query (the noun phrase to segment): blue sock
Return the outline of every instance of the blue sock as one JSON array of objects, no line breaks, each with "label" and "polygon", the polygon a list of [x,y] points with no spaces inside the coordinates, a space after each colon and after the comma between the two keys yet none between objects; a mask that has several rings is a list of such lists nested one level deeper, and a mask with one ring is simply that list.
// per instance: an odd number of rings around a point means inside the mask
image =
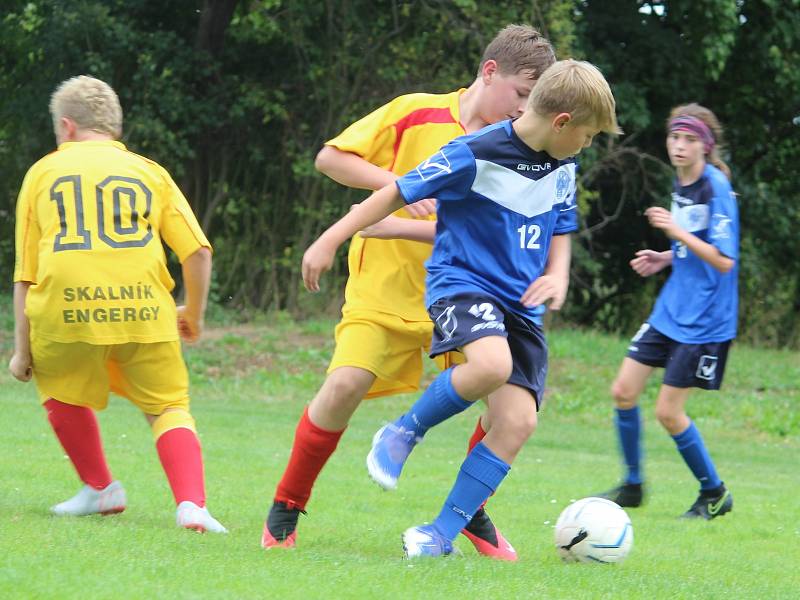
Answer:
[{"label": "blue sock", "polygon": [[451,384],[452,367],[440,373],[429,386],[407,413],[400,417],[397,424],[409,431],[414,431],[418,437],[422,437],[428,429],[440,423],[450,417],[461,412],[474,403],[462,399]]},{"label": "blue sock", "polygon": [[719,487],[721,482],[698,429],[691,420],[689,427],[680,434],[672,436],[684,460],[701,485],[701,490],[711,490]]},{"label": "blue sock", "polygon": [[616,409],[615,422],[627,472],[624,483],[642,484],[641,467],[641,423],[639,406],[629,409]]},{"label": "blue sock", "polygon": [[471,520],[474,514],[496,489],[510,470],[510,466],[494,454],[484,443],[480,442],[476,445],[463,462],[454,485],[440,513],[433,524],[440,533],[451,542],[459,533]]}]

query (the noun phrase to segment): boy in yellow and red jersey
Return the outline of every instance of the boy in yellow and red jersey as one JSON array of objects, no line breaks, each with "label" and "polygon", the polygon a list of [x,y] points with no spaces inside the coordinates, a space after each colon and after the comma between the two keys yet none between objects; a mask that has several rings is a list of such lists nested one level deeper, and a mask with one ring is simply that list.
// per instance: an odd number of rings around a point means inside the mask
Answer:
[{"label": "boy in yellow and red jersey", "polygon": [[[432,240],[435,225],[431,198],[398,211],[395,216],[402,217],[404,239],[383,240],[352,237],[348,260],[350,268],[341,320],[336,329],[336,347],[325,382],[299,420],[289,463],[277,488],[262,536],[262,547],[295,546],[298,515],[305,510],[314,482],[336,446],[350,418],[362,399],[417,391],[422,373],[422,355],[431,343],[432,325],[424,306],[425,261],[431,254],[431,244],[415,240]],[[556,60],[552,45],[530,26],[511,25],[503,29],[486,48],[476,78],[469,88],[446,94],[412,94],[400,96],[355,123],[325,145],[315,160],[317,169],[343,185],[375,191],[399,178],[454,138],[502,120],[519,116],[539,75]],[[483,509],[463,531],[481,554],[507,560],[516,560],[516,553],[495,527]],[[468,446],[473,447],[482,439],[491,422],[491,411],[480,419]],[[445,356],[439,366],[449,366],[449,356]]]},{"label": "boy in yellow and red jersey", "polygon": [[[158,454],[177,502],[176,524],[189,529],[226,533],[225,528],[206,510],[202,453],[189,407],[188,376],[182,357],[179,336],[194,342],[201,333],[211,270],[211,248],[187,202],[167,172],[156,163],[132,153],[121,143],[122,113],[116,93],[105,82],[84,75],[64,81],[51,97],[50,110],[59,147],[30,167],[18,196],[16,230],[16,259],[14,275],[15,350],[8,368],[21,382],[33,379],[54,431],[84,485],[76,496],[50,508],[55,515],[114,514],[126,509],[126,494],[120,482],[113,480],[105,459],[94,411],[106,408],[110,390],[131,400],[144,413],[152,428]],[[166,242],[181,261],[186,293],[185,305],[177,308],[170,292],[175,285],[167,269],[162,241]]]}]

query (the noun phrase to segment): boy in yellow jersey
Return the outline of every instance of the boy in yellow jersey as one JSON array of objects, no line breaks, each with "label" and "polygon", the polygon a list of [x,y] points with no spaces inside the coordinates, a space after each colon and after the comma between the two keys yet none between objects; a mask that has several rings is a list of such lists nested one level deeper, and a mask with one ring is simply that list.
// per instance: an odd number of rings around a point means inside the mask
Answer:
[{"label": "boy in yellow jersey", "polygon": [[[54,431],[84,485],[76,496],[50,508],[55,515],[114,514],[126,509],[126,494],[120,482],[113,480],[106,462],[94,411],[106,408],[109,390],[127,398],[140,408],[151,425],[159,457],[177,503],[177,524],[188,529],[226,533],[226,529],[206,510],[202,452],[189,408],[188,377],[181,353],[179,335],[191,343],[201,335],[211,269],[211,248],[187,202],[167,172],[155,162],[127,151],[119,139],[122,128],[122,111],[116,93],[105,82],[84,75],[62,82],[49,103],[59,149],[33,164],[24,178],[17,205],[16,259],[14,275],[15,349],[8,368],[20,382],[33,379]],[[186,293],[185,306],[176,307],[170,292],[175,285],[167,269],[162,240],[181,260]]]},{"label": "boy in yellow jersey", "polygon": [[[348,259],[350,273],[346,288],[342,319],[336,329],[336,347],[325,382],[300,419],[288,465],[278,485],[262,536],[262,547],[295,546],[298,515],[304,511],[317,476],[336,447],[348,421],[362,399],[418,391],[422,368],[422,354],[431,345],[432,325],[424,306],[425,262],[431,251],[431,244],[403,239],[365,239],[357,235],[352,238]],[[317,156],[316,168],[343,185],[374,191],[397,179],[454,138],[502,120],[519,116],[539,75],[556,60],[552,45],[530,26],[510,25],[500,31],[484,52],[476,78],[469,88],[446,94],[412,94],[400,96],[355,123],[327,143]],[[508,560],[517,560],[515,552],[482,509],[464,531],[481,554]],[[396,212],[408,225],[403,237],[430,239],[435,225],[431,212],[432,198]],[[491,411],[478,424],[470,442],[470,449],[482,439],[491,420]],[[439,366],[450,366],[447,355]]]}]

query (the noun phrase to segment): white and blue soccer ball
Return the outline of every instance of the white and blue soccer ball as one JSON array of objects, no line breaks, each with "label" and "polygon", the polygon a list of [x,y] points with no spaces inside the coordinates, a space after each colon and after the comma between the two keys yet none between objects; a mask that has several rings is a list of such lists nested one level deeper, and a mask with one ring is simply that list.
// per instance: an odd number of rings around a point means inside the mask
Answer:
[{"label": "white and blue soccer ball", "polygon": [[574,502],[565,508],[560,515],[555,526],[555,542],[558,553],[565,562],[618,563],[625,559],[633,546],[633,529],[629,516],[620,506],[610,500],[594,497],[588,497]]}]

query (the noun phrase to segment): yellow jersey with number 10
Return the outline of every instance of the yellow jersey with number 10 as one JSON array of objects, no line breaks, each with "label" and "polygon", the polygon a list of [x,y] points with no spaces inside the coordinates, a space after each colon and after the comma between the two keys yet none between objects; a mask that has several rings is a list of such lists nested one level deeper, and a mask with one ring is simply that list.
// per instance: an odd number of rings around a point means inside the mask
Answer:
[{"label": "yellow jersey with number 10", "polygon": [[170,292],[175,284],[167,269],[162,240],[183,260],[202,247],[211,248],[188,203],[166,170],[154,162],[128,151],[122,143],[114,141],[85,141],[62,143],[57,150],[35,163],[26,174],[18,199],[16,217],[16,256],[14,280],[32,282],[25,305],[33,336],[57,342],[85,342],[93,344],[150,343],[178,340],[175,304]]},{"label": "yellow jersey with number 10", "polygon": [[[403,175],[434,154],[448,142],[466,133],[460,122],[459,99],[465,89],[447,94],[411,94],[398,97],[351,125],[340,134],[326,143],[340,150],[354,153],[371,163],[399,175]],[[349,273],[343,310],[372,310],[396,315],[408,321],[425,321],[429,319],[424,303],[425,273],[424,263],[430,256],[433,247],[429,244],[403,240],[365,239],[357,235],[352,238],[348,257]],[[400,217],[410,217],[404,208],[394,214]]]}]

